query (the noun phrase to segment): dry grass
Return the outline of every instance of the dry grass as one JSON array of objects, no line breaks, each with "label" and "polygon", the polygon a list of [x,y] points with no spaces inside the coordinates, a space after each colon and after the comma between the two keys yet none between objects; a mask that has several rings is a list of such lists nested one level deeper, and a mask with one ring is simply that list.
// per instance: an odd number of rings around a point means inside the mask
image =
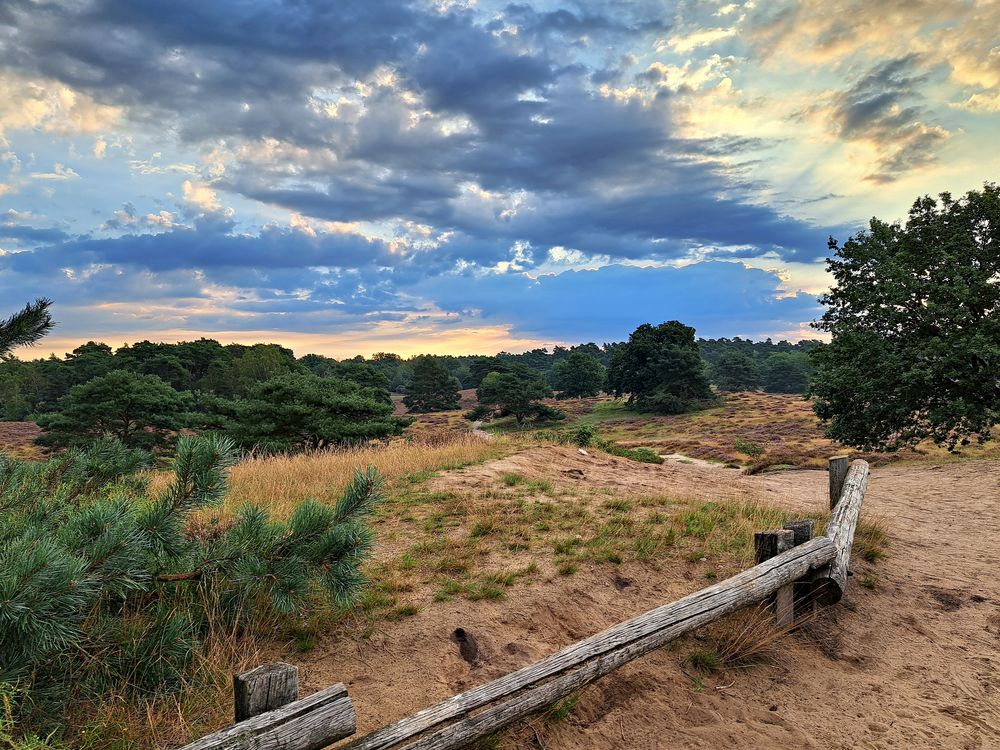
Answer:
[{"label": "dry grass", "polygon": [[232,702],[232,675],[260,665],[266,661],[267,644],[263,638],[254,638],[213,622],[202,641],[202,648],[193,653],[194,662],[185,682],[178,691],[146,699],[120,692],[102,695],[99,701],[82,699],[75,702],[68,718],[66,741],[70,747],[84,747],[90,750],[153,750],[159,748],[180,746],[231,722]]},{"label": "dry grass", "polygon": [[[474,437],[467,432],[393,441],[385,445],[374,445],[294,454],[254,457],[240,462],[231,470],[228,495],[218,512],[224,517],[248,502],[266,508],[278,518],[287,517],[304,498],[333,503],[337,500],[358,468],[374,466],[386,480],[391,492],[399,487],[429,479],[437,471],[455,469],[505,455],[517,449],[518,444],[510,439],[487,441]],[[169,482],[169,473],[159,471],[152,479],[154,492]]]},{"label": "dry grass", "polygon": [[971,446],[956,453],[928,444],[888,454],[860,453],[851,450],[825,437],[812,410],[810,402],[796,394],[726,393],[718,406],[702,411],[672,416],[641,414],[627,409],[624,403],[607,398],[586,400],[579,405],[574,419],[567,420],[566,427],[588,424],[597,428],[602,436],[626,447],[650,447],[662,454],[678,453],[700,459],[743,466],[751,473],[784,467],[813,468],[825,469],[829,456],[842,453],[880,465],[896,461],[931,459],[936,461],[1000,456],[1000,444],[995,441],[981,446]]},{"label": "dry grass", "polygon": [[383,552],[373,576],[377,581],[395,580],[396,586],[372,613],[389,612],[402,601],[419,606],[460,596],[468,599],[501,598],[510,586],[576,574],[584,565],[614,565],[634,561],[683,570],[687,578],[710,580],[732,574],[753,563],[753,532],[780,526],[794,514],[739,496],[716,502],[642,494],[627,495],[599,487],[555,488],[550,482],[518,474],[502,473],[488,487],[439,489],[415,483],[389,500],[378,528]]}]

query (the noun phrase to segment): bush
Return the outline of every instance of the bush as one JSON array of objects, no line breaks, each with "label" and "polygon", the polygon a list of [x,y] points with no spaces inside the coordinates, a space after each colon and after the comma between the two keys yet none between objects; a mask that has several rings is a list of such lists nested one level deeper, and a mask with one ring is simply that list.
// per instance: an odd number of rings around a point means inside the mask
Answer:
[{"label": "bush", "polygon": [[595,441],[595,445],[609,454],[644,463],[663,464],[665,460],[657,453],[651,449],[643,447],[629,448],[620,446],[610,441],[602,439]]},{"label": "bush", "polygon": [[595,428],[589,425],[580,425],[572,434],[572,439],[575,444],[581,447],[587,447],[591,445],[597,435]]},{"label": "bush", "polygon": [[765,452],[765,448],[757,442],[747,439],[741,437],[737,437],[734,442],[734,447],[737,451],[753,458],[759,457]]},{"label": "bush", "polygon": [[221,438],[183,438],[177,442],[173,481],[166,490],[153,496],[142,473],[147,454],[105,440],[86,450],[71,450],[48,462],[30,463],[0,458],[0,683],[13,686],[27,697],[15,711],[32,728],[58,724],[70,700],[105,694],[151,694],[180,686],[211,623],[224,623],[230,631],[252,628],[302,611],[316,595],[339,605],[352,603],[364,581],[359,568],[368,555],[373,540],[366,519],[380,496],[380,479],[374,470],[359,472],[335,507],[306,500],[285,523],[271,519],[265,510],[247,504],[231,520],[208,516],[205,510],[221,502],[227,488],[227,471],[234,455],[232,442]]}]

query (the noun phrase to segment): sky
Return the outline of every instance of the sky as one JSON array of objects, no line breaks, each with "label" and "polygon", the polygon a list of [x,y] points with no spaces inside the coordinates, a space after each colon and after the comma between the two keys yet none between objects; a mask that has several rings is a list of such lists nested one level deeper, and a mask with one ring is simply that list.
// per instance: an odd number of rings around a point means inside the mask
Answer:
[{"label": "sky", "polygon": [[57,330],[28,356],[67,351],[82,342],[178,341],[208,335],[226,343],[266,341],[337,357],[374,353],[490,353],[564,344],[623,340],[639,323],[679,319],[707,337],[814,338],[829,235],[844,240],[876,217],[901,220],[917,196],[974,189],[1000,176],[1000,1],[944,0],[688,2],[425,0],[4,0],[0,6],[0,318],[38,295],[53,299]]}]

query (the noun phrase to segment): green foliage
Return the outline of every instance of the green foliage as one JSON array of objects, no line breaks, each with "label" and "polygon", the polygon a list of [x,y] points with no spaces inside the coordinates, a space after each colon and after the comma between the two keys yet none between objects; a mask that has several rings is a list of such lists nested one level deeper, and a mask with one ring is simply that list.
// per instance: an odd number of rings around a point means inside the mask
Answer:
[{"label": "green foliage", "polygon": [[755,458],[761,456],[765,452],[765,448],[758,442],[744,438],[739,437],[734,440],[734,448],[745,455]]},{"label": "green foliage", "polygon": [[561,399],[597,396],[604,387],[606,379],[606,368],[596,357],[581,350],[577,350],[570,353],[567,357],[556,362],[552,369],[552,382],[558,393],[557,398]]},{"label": "green foliage", "polygon": [[561,413],[543,404],[540,400],[552,396],[552,391],[538,373],[522,365],[515,365],[506,372],[492,372],[485,377],[477,390],[477,395],[480,410],[500,416],[513,416],[519,425],[527,418],[544,419],[553,419],[562,418]]},{"label": "green foliage", "polygon": [[860,449],[891,450],[928,438],[951,449],[975,439],[986,440],[1000,417],[1000,289],[1000,186],[987,183],[981,191],[971,191],[959,201],[946,192],[937,199],[925,196],[914,203],[905,224],[889,224],[873,218],[868,228],[839,246],[831,237],[828,267],[836,284],[821,301],[828,307],[817,327],[832,334],[832,342],[814,352],[815,373],[812,388],[816,411],[831,438]]},{"label": "green foliage", "polygon": [[628,396],[629,405],[641,411],[650,411],[665,414],[675,414],[703,407],[713,400],[694,336],[695,330],[674,320],[655,327],[649,324],[640,325],[631,335],[628,342],[614,351],[608,371],[608,387],[616,397]]},{"label": "green foliage", "polygon": [[760,372],[752,356],[739,351],[725,351],[720,357],[718,362],[712,369],[714,383],[722,391],[738,392],[756,390],[760,382]]},{"label": "green foliage", "polygon": [[597,436],[597,431],[593,426],[585,424],[576,428],[573,432],[571,438],[574,443],[581,447],[589,447]]},{"label": "green foliage", "polygon": [[550,722],[558,722],[567,719],[574,711],[579,701],[579,696],[573,694],[550,705],[544,712],[544,718]]},{"label": "green foliage", "polygon": [[33,344],[45,335],[54,326],[49,309],[51,301],[43,298],[39,298],[5,320],[0,320],[0,357],[6,355],[14,348]]},{"label": "green foliage", "polygon": [[335,374],[337,364],[336,360],[323,355],[313,354],[306,354],[298,360],[299,364],[313,374],[322,377],[329,377]]},{"label": "green foliage", "polygon": [[115,370],[105,375],[96,377],[81,385],[74,386],[58,403],[56,412],[41,415],[37,422],[46,431],[39,440],[43,444],[62,447],[85,444],[104,437],[115,437],[127,446],[151,448],[164,445],[183,424],[186,412],[190,405],[190,396],[185,393],[179,393],[155,375],[139,375],[123,370]]},{"label": "green foliage", "polygon": [[107,368],[115,367],[139,374],[155,375],[175,389],[183,390],[191,386],[192,376],[178,352],[177,347],[167,344],[143,341],[122,347],[112,358],[110,350],[108,351]]},{"label": "green foliage", "polygon": [[221,622],[230,630],[261,626],[281,616],[302,613],[312,597],[320,596],[340,605],[353,603],[364,580],[359,567],[369,554],[373,538],[366,520],[380,496],[380,480],[375,470],[359,471],[335,507],[306,500],[285,523],[271,519],[266,510],[246,505],[231,519],[221,520],[206,511],[220,502],[226,491],[227,470],[234,456],[233,444],[222,438],[183,438],[177,443],[173,483],[161,494],[151,495],[141,473],[143,454],[113,442],[102,442],[84,451],[72,450],[44,463],[0,459],[0,681],[25,694],[16,713],[30,728],[56,723],[70,700],[109,692],[157,693],[180,685],[209,626]]},{"label": "green foliage", "polygon": [[810,377],[812,370],[807,353],[774,353],[763,362],[761,380],[764,390],[771,393],[804,393],[808,390]]},{"label": "green foliage", "polygon": [[704,671],[716,671],[722,668],[723,660],[717,651],[705,648],[698,648],[690,652],[687,658],[688,663],[695,668]]},{"label": "green foliage", "polygon": [[504,373],[509,371],[509,365],[497,355],[492,357],[483,357],[473,360],[470,366],[470,370],[469,383],[470,387],[478,388],[489,374],[494,373]]},{"label": "green foliage", "polygon": [[461,385],[457,378],[450,375],[446,367],[436,358],[425,356],[414,359],[412,380],[402,401],[412,412],[425,412],[458,409],[459,405]]},{"label": "green foliage", "polygon": [[593,442],[597,447],[609,454],[644,463],[663,464],[664,460],[656,451],[643,447],[629,448],[618,445],[611,441],[602,439],[598,439]]},{"label": "green foliage", "polygon": [[213,415],[220,428],[240,445],[270,451],[305,449],[387,438],[401,433],[410,420],[392,416],[393,408],[387,392],[341,377],[320,378],[312,373],[299,373],[278,376],[254,386],[245,398],[232,401],[217,401],[212,406]]},{"label": "green foliage", "polygon": [[41,737],[36,734],[26,734],[18,731],[18,709],[26,697],[23,691],[8,683],[0,682],[0,748],[7,750],[65,750],[65,746],[55,739],[56,731],[51,732],[47,737]]}]

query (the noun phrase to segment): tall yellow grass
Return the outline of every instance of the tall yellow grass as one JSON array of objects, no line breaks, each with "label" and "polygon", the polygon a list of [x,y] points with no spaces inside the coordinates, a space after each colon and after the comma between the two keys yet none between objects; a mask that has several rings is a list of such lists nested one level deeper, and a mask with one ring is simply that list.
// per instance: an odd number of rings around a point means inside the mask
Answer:
[{"label": "tall yellow grass", "polygon": [[453,469],[504,455],[512,449],[512,442],[504,439],[487,441],[462,433],[427,440],[395,441],[383,446],[367,446],[294,454],[250,458],[233,467],[230,477],[230,490],[221,510],[224,515],[232,512],[247,501],[266,508],[277,517],[288,516],[304,498],[333,503],[340,496],[356,469],[374,465],[390,484],[403,477],[419,473]]}]

